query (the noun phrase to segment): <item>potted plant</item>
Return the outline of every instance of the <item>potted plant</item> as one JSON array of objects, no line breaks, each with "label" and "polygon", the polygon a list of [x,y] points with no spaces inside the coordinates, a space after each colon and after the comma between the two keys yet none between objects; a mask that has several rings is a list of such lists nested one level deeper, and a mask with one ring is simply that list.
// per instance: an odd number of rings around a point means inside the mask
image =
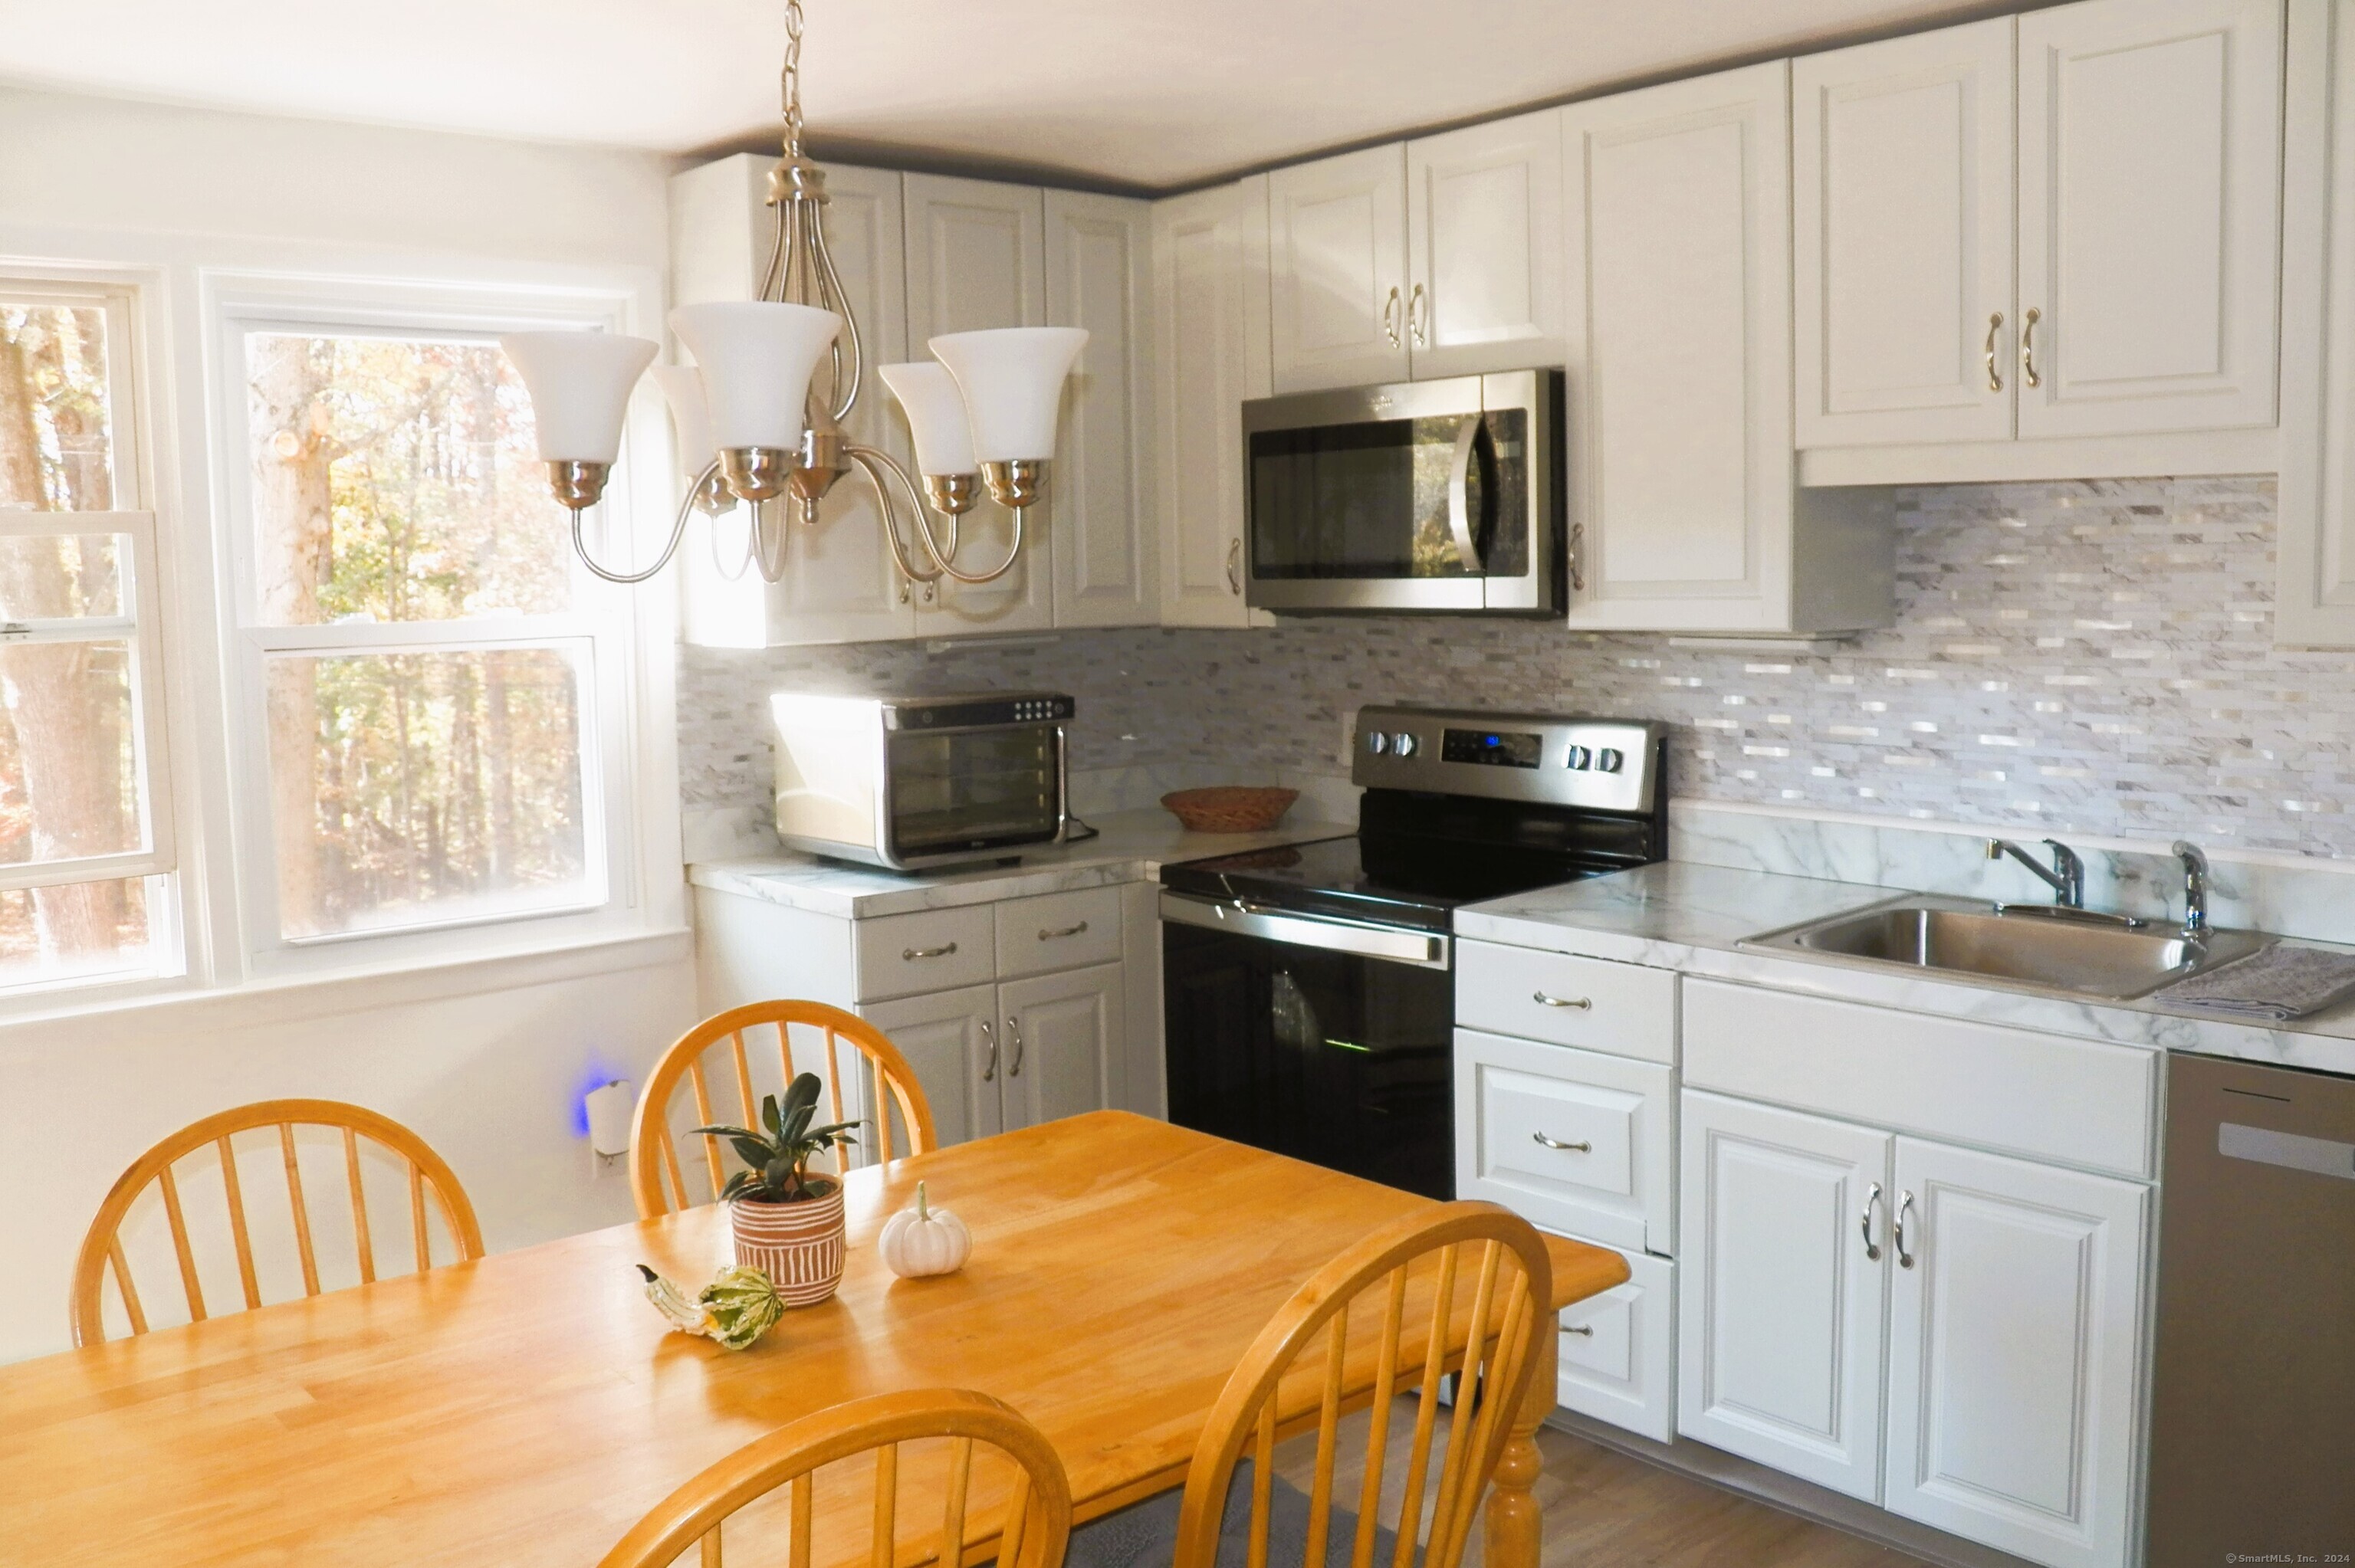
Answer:
[{"label": "potted plant", "polygon": [[812,1127],[822,1082],[806,1072],[793,1079],[783,1097],[762,1097],[760,1130],[727,1126],[697,1128],[694,1132],[727,1138],[746,1166],[730,1176],[719,1195],[730,1204],[737,1262],[765,1272],[786,1307],[810,1306],[831,1297],[839,1283],[845,1262],[845,1209],[840,1178],[808,1172],[808,1160],[825,1150],[855,1144],[853,1121]]}]

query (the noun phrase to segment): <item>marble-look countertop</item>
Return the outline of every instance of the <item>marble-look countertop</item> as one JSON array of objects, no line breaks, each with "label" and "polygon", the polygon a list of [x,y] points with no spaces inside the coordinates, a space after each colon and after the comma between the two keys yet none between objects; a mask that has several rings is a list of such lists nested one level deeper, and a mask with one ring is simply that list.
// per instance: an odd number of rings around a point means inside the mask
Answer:
[{"label": "marble-look countertop", "polygon": [[893,872],[795,853],[692,863],[687,869],[690,884],[840,918],[852,919],[996,902],[1005,899],[1153,879],[1168,863],[1348,835],[1354,829],[1332,822],[1290,818],[1263,832],[1215,834],[1187,832],[1167,810],[1148,809],[1106,814],[1091,820],[1100,836],[1079,842],[1025,851],[1017,865],[993,863],[921,874]]},{"label": "marble-look countertop", "polygon": [[1671,862],[1461,908],[1455,918],[1458,937],[1645,965],[1871,1004],[2158,1049],[2192,1052],[2355,1075],[2355,1000],[2294,1023],[2261,1026],[2200,1015],[2149,1001],[2082,1001],[1987,984],[1742,949],[1746,938],[1904,895],[1909,890],[1678,862]]}]

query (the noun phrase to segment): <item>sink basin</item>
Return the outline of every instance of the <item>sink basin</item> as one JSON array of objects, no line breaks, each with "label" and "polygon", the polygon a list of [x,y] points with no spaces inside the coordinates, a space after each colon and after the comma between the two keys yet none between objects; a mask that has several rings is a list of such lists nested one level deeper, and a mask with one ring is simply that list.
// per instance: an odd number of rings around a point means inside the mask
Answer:
[{"label": "sink basin", "polygon": [[2188,941],[2172,927],[2137,928],[1998,911],[1991,906],[1960,900],[1922,898],[1830,917],[1745,941],[1743,948],[1854,960],[2114,1000],[2136,998],[2166,984],[2262,949],[2273,938],[2247,931],[2211,931],[2203,940]]}]

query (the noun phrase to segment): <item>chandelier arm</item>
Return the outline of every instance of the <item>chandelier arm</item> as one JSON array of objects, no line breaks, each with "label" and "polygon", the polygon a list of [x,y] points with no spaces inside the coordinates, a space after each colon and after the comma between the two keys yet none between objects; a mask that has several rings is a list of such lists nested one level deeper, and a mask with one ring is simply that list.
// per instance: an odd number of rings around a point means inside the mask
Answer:
[{"label": "chandelier arm", "polygon": [[1015,534],[1006,559],[997,567],[987,573],[971,575],[959,571],[951,564],[958,550],[959,518],[950,515],[950,543],[944,555],[935,541],[925,512],[921,507],[915,516],[920,536],[943,575],[959,583],[978,585],[995,581],[1007,574],[1018,560],[1023,544],[1028,508],[1010,508],[1015,520]]},{"label": "chandelier arm", "polygon": [[[780,497],[753,504],[753,540],[756,547],[754,557],[763,580],[771,585],[783,581],[790,563],[791,504],[787,498]],[[763,507],[769,508],[780,518],[773,530],[762,525]]]},{"label": "chandelier arm", "polygon": [[932,571],[920,571],[911,563],[895,521],[890,495],[878,469],[887,473],[901,486],[921,515],[922,504],[911,477],[889,453],[874,448],[850,444],[845,449],[877,493],[882,527],[897,567],[906,580],[929,584],[937,582],[944,573],[938,566]]},{"label": "chandelier arm", "polygon": [[748,507],[744,550],[731,570],[721,554],[717,512],[710,514],[709,546],[714,571],[722,580],[731,583],[741,582],[752,566],[757,514],[751,504],[735,502],[732,498],[726,511],[733,512],[740,504]]},{"label": "chandelier arm", "polygon": [[754,299],[762,301],[783,298],[781,287],[786,244],[787,203],[780,202],[775,205],[776,209],[769,260],[763,272],[762,284]]},{"label": "chandelier arm", "polygon": [[845,421],[858,400],[864,368],[862,338],[857,318],[850,309],[826,238],[822,222],[813,220],[811,247],[819,265],[825,288],[830,292],[844,322],[844,333],[849,340],[849,374],[846,382],[841,374],[839,336],[836,345],[836,406],[831,412],[837,424]]},{"label": "chandelier arm", "polygon": [[633,574],[617,573],[600,565],[589,553],[583,535],[583,508],[571,509],[571,535],[577,556],[591,573],[606,582],[629,587],[649,580],[667,565],[680,545],[696,498],[719,468],[719,461],[715,458],[689,486],[682,499],[668,538],[657,559],[642,570]]}]

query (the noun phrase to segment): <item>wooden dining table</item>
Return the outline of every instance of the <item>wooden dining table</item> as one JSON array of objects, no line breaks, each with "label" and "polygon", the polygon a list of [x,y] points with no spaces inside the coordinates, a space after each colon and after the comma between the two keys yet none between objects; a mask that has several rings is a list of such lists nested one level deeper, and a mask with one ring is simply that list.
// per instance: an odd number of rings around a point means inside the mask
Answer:
[{"label": "wooden dining table", "polygon": [[[1065,1463],[1082,1520],[1178,1485],[1222,1382],[1276,1308],[1317,1267],[1354,1241],[1430,1200],[1122,1111],[1075,1117],[848,1173],[848,1267],[834,1299],[794,1312],[746,1352],[667,1330],[639,1288],[641,1261],[693,1288],[730,1258],[726,1214],[714,1205],[0,1368],[0,1563],[33,1564],[295,1564],[588,1568],[650,1507],[708,1465],[785,1422],[864,1393],[935,1386],[974,1388],[1003,1398],[1043,1430]],[[1498,1568],[1537,1568],[1536,1425],[1553,1404],[1555,1334],[1541,1331],[1531,1394],[1518,1413],[1486,1514],[1487,1562]],[[913,1202],[918,1180],[971,1225],[975,1248],[958,1274],[898,1280],[882,1266],[873,1242],[885,1218]],[[1628,1270],[1616,1254],[1549,1236],[1554,1309],[1620,1283]]]}]

